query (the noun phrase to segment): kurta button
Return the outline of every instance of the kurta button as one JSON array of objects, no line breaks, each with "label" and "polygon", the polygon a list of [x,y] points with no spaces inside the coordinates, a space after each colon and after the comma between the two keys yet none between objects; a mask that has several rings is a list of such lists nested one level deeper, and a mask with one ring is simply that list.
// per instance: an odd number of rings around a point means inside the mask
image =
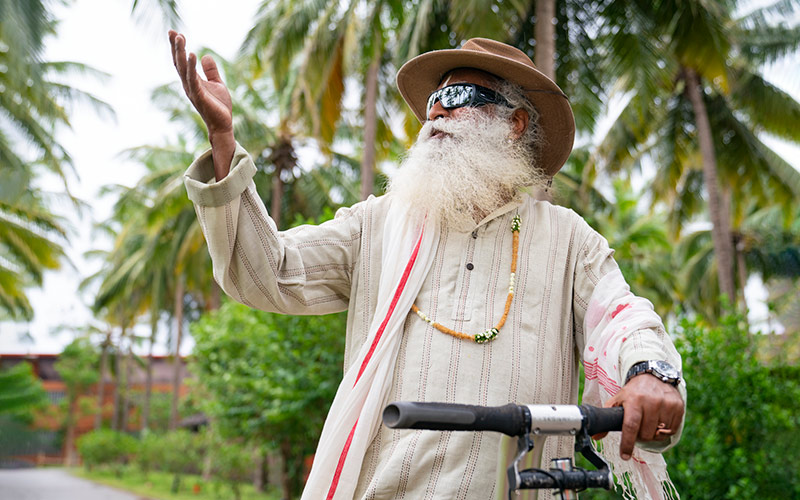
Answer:
[{"label": "kurta button", "polygon": [[474,265],[472,263],[468,263],[467,262],[466,267],[468,270],[472,270],[474,269]]},{"label": "kurta button", "polygon": [[474,230],[471,234],[473,238],[473,239],[477,239],[478,233],[477,235],[477,230]]}]

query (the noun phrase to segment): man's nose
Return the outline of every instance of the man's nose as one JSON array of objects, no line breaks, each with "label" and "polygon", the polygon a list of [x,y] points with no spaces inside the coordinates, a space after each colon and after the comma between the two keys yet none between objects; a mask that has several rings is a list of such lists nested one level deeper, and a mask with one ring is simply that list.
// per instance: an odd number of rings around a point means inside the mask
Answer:
[{"label": "man's nose", "polygon": [[427,120],[432,121],[441,118],[446,118],[450,116],[450,110],[443,107],[440,100],[437,100],[435,104],[429,109],[427,116]]}]

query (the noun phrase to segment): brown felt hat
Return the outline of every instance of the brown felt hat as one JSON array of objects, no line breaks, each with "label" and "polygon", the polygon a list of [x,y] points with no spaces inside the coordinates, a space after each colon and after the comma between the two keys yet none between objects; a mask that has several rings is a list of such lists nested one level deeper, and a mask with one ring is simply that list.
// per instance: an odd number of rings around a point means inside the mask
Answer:
[{"label": "brown felt hat", "polygon": [[460,49],[437,50],[422,54],[406,62],[399,70],[396,79],[399,91],[420,122],[426,122],[426,109],[428,97],[438,86],[445,74],[457,68],[472,68],[484,71],[519,85],[525,92],[527,97],[539,113],[539,126],[542,130],[544,141],[539,156],[539,163],[548,176],[553,176],[563,166],[572,150],[575,132],[574,117],[567,97],[556,84],[537,69],[529,57],[519,49],[497,41],[481,38],[469,39]]}]

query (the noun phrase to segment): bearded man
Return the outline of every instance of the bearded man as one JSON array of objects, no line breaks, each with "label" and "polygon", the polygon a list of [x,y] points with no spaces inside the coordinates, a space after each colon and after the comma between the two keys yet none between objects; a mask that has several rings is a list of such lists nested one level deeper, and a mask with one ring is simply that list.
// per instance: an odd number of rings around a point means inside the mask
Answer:
[{"label": "bearded man", "polygon": [[[233,138],[230,97],[210,56],[201,61],[207,81],[195,74],[195,54],[186,55],[184,37],[170,31],[173,58],[187,94],[207,124],[212,150],[195,161],[186,173],[186,186],[207,239],[217,282],[234,299],[252,307],[288,314],[321,314],[347,310],[345,374],[326,421],[303,499],[492,498],[504,487],[497,482],[501,438],[491,433],[448,433],[389,429],[380,425],[380,411],[390,400],[433,401],[483,405],[547,403],[572,405],[578,400],[578,363],[583,360],[586,376],[584,402],[626,407],[622,434],[606,438],[605,455],[643,496],[660,497],[668,477],[659,452],[677,441],[683,423],[685,384],[679,377],[680,359],[649,301],[630,294],[606,241],[572,211],[532,198],[531,189],[545,188],[571,152],[575,124],[566,96],[518,49],[492,40],[472,39],[459,49],[429,52],[411,60],[397,73],[398,88],[424,126],[392,181],[387,194],[340,210],[333,221],[279,232],[254,189],[254,163]],[[551,439],[536,448],[540,464],[572,453],[572,439]]]}]

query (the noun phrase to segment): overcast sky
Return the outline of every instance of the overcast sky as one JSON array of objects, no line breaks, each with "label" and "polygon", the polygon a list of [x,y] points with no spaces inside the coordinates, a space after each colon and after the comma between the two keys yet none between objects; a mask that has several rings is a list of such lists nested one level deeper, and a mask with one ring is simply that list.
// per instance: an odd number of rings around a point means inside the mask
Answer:
[{"label": "overcast sky", "polygon": [[[46,60],[69,60],[87,64],[110,75],[109,79],[101,82],[77,77],[70,80],[71,85],[94,94],[112,106],[117,114],[115,121],[106,116],[99,116],[89,108],[79,107],[71,113],[72,129],[59,133],[59,140],[72,155],[80,178],[70,184],[74,194],[89,203],[90,208],[81,220],[74,220],[75,229],[68,252],[75,268],[68,265],[62,271],[46,274],[44,289],[30,291],[29,295],[35,308],[35,320],[25,324],[0,323],[0,352],[30,353],[57,353],[73,338],[71,333],[51,334],[52,330],[61,325],[83,325],[92,317],[86,305],[92,298],[80,296],[77,289],[81,280],[99,268],[99,262],[86,262],[82,257],[83,253],[98,246],[108,248],[111,244],[91,233],[93,223],[104,220],[109,216],[113,199],[99,199],[98,192],[103,185],[115,184],[134,185],[144,172],[138,165],[121,159],[118,154],[125,149],[146,144],[161,144],[178,133],[173,125],[150,104],[150,92],[157,86],[177,80],[172,63],[166,34],[155,11],[149,13],[149,22],[135,22],[130,15],[131,0],[77,0],[67,8],[59,7],[55,13],[61,21],[57,38],[48,41]],[[180,2],[189,49],[195,51],[202,46],[210,47],[225,57],[233,56],[252,21],[258,4],[258,0],[240,0],[224,3],[207,0],[193,0]],[[770,69],[767,74],[800,100],[800,73],[795,59]],[[800,163],[800,149],[769,141],[780,153],[797,167]],[[23,332],[29,332],[34,342],[19,340]],[[54,208],[63,213],[72,211],[69,206]],[[185,353],[192,347],[190,342],[185,345]],[[752,287],[753,293],[758,293],[758,287]],[[57,190],[57,183],[49,187]]]},{"label": "overcast sky", "polygon": [[[110,242],[99,239],[91,230],[93,223],[104,220],[110,215],[113,199],[99,199],[98,192],[102,186],[112,184],[134,185],[144,172],[136,163],[121,160],[119,154],[126,149],[146,144],[163,144],[166,138],[178,135],[174,125],[169,123],[166,116],[150,104],[150,93],[157,86],[177,80],[170,53],[166,32],[155,9],[146,12],[147,20],[138,22],[130,17],[131,0],[78,0],[68,6],[56,8],[56,17],[61,20],[57,38],[48,40],[45,60],[68,60],[86,64],[111,76],[105,81],[81,77],[69,78],[70,85],[93,94],[111,105],[116,113],[116,120],[106,115],[100,116],[87,106],[79,106],[71,111],[72,130],[59,132],[59,140],[73,157],[79,179],[69,183],[73,193],[91,206],[81,220],[73,219],[74,232],[67,252],[75,267],[65,266],[62,271],[46,273],[44,289],[28,292],[35,310],[34,321],[24,324],[0,323],[0,352],[28,353],[57,353],[74,337],[70,332],[52,335],[51,331],[61,325],[81,325],[93,318],[86,305],[92,298],[79,296],[77,288],[81,280],[99,268],[99,262],[86,262],[81,255],[101,243],[103,248],[110,248]],[[259,2],[255,0],[240,0],[222,3],[209,0],[193,0],[180,3],[189,49],[195,51],[202,46],[210,47],[225,57],[232,57],[250,26]],[[29,332],[35,342],[19,341],[22,332]],[[54,207],[57,212],[66,213],[73,211],[69,205]],[[58,189],[58,182],[46,183],[45,188]],[[139,3],[154,5],[152,1]]]}]

